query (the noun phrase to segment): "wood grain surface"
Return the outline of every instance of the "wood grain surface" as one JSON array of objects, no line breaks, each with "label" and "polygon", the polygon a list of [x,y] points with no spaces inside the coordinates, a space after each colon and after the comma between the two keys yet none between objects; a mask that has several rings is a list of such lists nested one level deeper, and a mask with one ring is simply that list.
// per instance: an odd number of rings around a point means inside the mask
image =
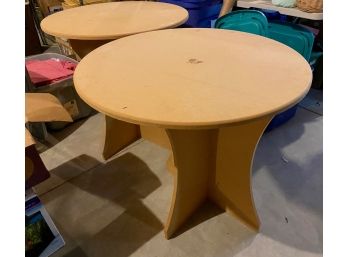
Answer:
[{"label": "wood grain surface", "polygon": [[111,117],[132,123],[143,125],[154,125],[166,128],[202,128],[215,127],[252,119],[279,112],[296,103],[303,98],[310,88],[312,73],[309,65],[303,57],[292,49],[274,40],[246,33],[228,30],[208,29],[170,29],[137,34],[111,42],[91,52],[78,65],[74,75],[74,82],[77,92],[89,105]]},{"label": "wood grain surface", "polygon": [[90,40],[101,40],[114,39],[138,33],[155,30],[169,28],[173,28],[185,23],[188,18],[188,12],[183,8],[179,6],[165,3],[140,1],[127,1],[123,2],[117,2],[96,4],[83,6],[65,10],[51,15],[42,20],[41,25],[42,30],[48,34],[55,36],[69,39]]}]

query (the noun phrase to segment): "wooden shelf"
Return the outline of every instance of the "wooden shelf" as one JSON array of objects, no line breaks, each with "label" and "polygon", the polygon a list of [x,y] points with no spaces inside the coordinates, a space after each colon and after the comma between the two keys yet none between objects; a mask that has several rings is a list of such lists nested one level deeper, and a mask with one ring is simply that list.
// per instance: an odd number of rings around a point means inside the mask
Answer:
[{"label": "wooden shelf", "polygon": [[237,2],[237,6],[243,8],[251,8],[251,7],[270,10],[277,11],[282,14],[296,17],[308,19],[313,20],[323,20],[323,13],[310,13],[304,12],[296,8],[287,8],[276,6],[272,4],[271,0],[238,0]]}]

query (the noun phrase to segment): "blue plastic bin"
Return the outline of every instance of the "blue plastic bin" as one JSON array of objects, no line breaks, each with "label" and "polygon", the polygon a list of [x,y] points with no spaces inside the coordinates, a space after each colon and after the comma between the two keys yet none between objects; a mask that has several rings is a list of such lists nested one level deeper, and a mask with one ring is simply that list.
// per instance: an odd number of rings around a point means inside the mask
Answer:
[{"label": "blue plastic bin", "polygon": [[297,109],[298,105],[296,103],[296,105],[290,108],[283,112],[276,115],[269,124],[266,129],[265,132],[268,132],[278,127],[286,122],[295,116]]},{"label": "blue plastic bin", "polygon": [[206,1],[208,0],[186,0],[182,1],[178,0],[159,0],[162,2],[173,4],[180,6],[186,9],[189,13],[189,17],[187,21],[182,27],[189,27],[210,28],[211,26],[211,21],[217,19],[221,9],[222,5],[222,0]]}]

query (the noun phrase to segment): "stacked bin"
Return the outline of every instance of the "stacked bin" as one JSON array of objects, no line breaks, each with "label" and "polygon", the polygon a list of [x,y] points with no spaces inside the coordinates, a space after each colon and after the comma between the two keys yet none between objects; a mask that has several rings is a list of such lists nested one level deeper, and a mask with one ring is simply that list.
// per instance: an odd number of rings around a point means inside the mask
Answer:
[{"label": "stacked bin", "polygon": [[[267,17],[262,12],[254,10],[244,10],[240,11],[234,11],[219,18],[215,24],[215,28],[236,30],[264,36],[280,42],[290,47],[299,53],[308,61],[309,61],[312,51],[314,40],[314,36],[312,32],[307,29],[302,27],[299,25],[286,22],[276,22],[278,21],[268,22]],[[269,131],[279,126],[287,121],[295,115],[297,110],[297,105],[296,105],[276,115],[267,127],[266,131]]]},{"label": "stacked bin", "polygon": [[168,3],[180,6],[186,9],[189,13],[189,17],[186,23],[181,27],[188,27],[211,28],[211,21],[217,19],[221,9],[222,5],[222,0],[160,0],[160,2]]},{"label": "stacked bin", "polygon": [[[61,103],[67,110],[70,114],[74,120],[76,120],[87,117],[95,112],[95,111],[80,98],[75,89],[73,82],[73,77],[71,76],[68,77],[44,86],[37,87],[31,83],[29,75],[26,70],[26,92],[50,93],[58,98]],[[35,55],[26,57],[26,61],[31,60],[38,60],[57,59],[71,62],[76,64],[79,63],[75,60],[60,54],[52,53],[42,53],[44,54]],[[49,124],[49,128],[54,129],[60,129],[64,127],[69,123],[65,122],[53,122]],[[45,138],[39,137],[43,139]]]},{"label": "stacked bin", "polygon": [[[295,50],[299,53],[309,62],[312,51],[314,40],[314,35],[309,30],[298,25],[286,22],[278,22],[274,21],[269,23],[268,30],[268,37],[275,40],[280,42],[290,47]],[[298,105],[295,105],[289,109],[275,116],[268,126],[266,131],[269,131],[281,125],[293,117],[296,113]]]}]

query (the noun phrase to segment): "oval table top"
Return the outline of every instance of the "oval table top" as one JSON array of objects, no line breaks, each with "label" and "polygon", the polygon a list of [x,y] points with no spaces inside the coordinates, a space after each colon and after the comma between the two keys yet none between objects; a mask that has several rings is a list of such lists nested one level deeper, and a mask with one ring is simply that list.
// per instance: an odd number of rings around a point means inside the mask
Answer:
[{"label": "oval table top", "polygon": [[201,128],[215,127],[277,113],[301,100],[310,89],[312,74],[309,64],[299,53],[277,41],[247,33],[221,29],[170,29],[143,33],[123,38],[106,44],[90,53],[78,65],[74,74],[74,84],[79,95],[92,107],[107,115],[120,120],[142,125],[155,125],[167,128]]},{"label": "oval table top", "polygon": [[158,2],[134,1],[126,1],[124,2],[113,2],[87,5],[69,9],[53,14],[43,19],[41,23],[42,30],[48,34],[55,36],[69,39],[86,40],[101,40],[114,39],[138,33],[155,30],[169,28],[173,28],[185,23],[188,18],[188,13],[186,9],[176,5]]}]

